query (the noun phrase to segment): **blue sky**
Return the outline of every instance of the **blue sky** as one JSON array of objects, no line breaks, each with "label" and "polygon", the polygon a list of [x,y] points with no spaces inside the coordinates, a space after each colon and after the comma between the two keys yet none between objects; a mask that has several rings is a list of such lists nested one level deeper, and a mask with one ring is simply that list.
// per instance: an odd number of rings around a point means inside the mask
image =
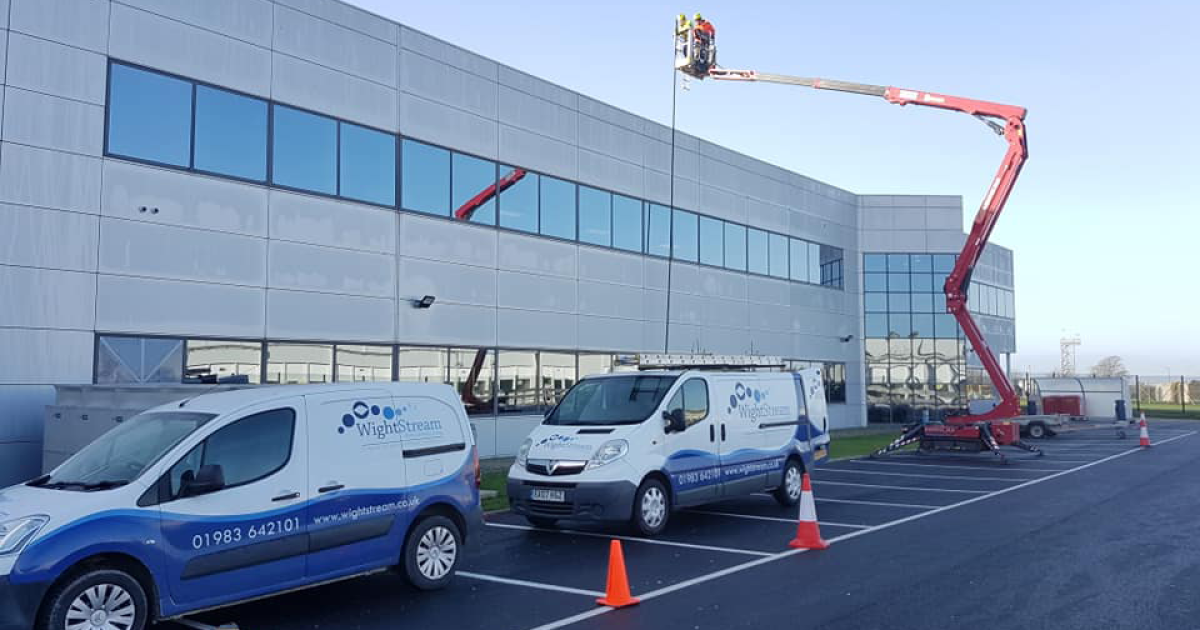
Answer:
[{"label": "blue sky", "polygon": [[[685,6],[652,0],[581,3],[543,0],[431,2],[352,0],[357,5],[561,85],[669,125],[671,110],[671,19],[680,12],[702,11],[717,27],[721,66],[922,89],[1028,107],[1030,159],[992,239],[1015,250],[1018,347],[1013,369],[1041,371],[1057,367],[1059,338],[1066,332],[1082,336],[1078,364],[1085,370],[1103,355],[1121,355],[1130,369],[1145,374],[1200,373],[1200,74],[1200,1],[1018,0],[990,7],[958,0],[775,2],[752,0]],[[695,83],[680,95],[677,123],[682,130],[857,193],[963,194],[969,224],[1006,145],[973,118],[948,112],[898,107],[876,99],[783,86]]]}]

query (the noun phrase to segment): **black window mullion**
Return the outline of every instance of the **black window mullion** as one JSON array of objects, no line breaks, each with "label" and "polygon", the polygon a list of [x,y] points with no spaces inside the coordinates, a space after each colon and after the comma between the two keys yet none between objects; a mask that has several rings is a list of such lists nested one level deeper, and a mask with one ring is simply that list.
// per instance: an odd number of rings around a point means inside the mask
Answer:
[{"label": "black window mullion", "polygon": [[194,81],[191,85],[191,109],[189,162],[188,169],[195,169],[196,139],[196,124],[197,102],[197,87]]},{"label": "black window mullion", "polygon": [[336,155],[335,170],[335,185],[334,189],[337,196],[341,196],[341,173],[342,151],[342,130],[343,122],[335,119],[336,124],[335,129],[336,129],[335,150]]}]

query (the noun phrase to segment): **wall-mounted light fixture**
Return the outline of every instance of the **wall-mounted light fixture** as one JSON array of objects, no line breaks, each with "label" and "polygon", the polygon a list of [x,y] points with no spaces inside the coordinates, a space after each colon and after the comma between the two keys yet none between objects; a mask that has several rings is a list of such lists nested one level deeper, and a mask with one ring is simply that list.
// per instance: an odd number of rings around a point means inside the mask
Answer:
[{"label": "wall-mounted light fixture", "polygon": [[434,304],[436,297],[432,295],[426,295],[412,302],[413,307],[419,309],[428,309]]},{"label": "wall-mounted light fixture", "polygon": [[854,335],[850,334],[852,335],[847,335],[839,338],[842,343],[848,343],[853,340],[854,336]]}]

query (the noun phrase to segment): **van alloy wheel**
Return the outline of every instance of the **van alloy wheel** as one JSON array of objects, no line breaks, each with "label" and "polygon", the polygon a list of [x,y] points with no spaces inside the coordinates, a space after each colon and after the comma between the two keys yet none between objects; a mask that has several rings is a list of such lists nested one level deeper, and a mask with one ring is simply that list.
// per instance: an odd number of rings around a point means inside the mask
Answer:
[{"label": "van alloy wheel", "polygon": [[652,486],[646,490],[642,497],[641,506],[642,517],[645,524],[649,529],[657,529],[662,523],[665,518],[666,512],[666,499],[662,489],[656,486]]},{"label": "van alloy wheel", "polygon": [[136,606],[132,597],[126,590],[115,584],[97,584],[81,592],[72,602],[65,616],[64,630],[128,630],[133,627],[136,616]]},{"label": "van alloy wheel", "polygon": [[423,576],[431,580],[439,580],[446,576],[454,566],[458,551],[457,545],[454,534],[444,527],[436,526],[426,531],[419,541],[417,549],[417,565]]},{"label": "van alloy wheel", "polygon": [[786,474],[785,483],[786,493],[791,500],[797,501],[800,499],[802,491],[802,474],[797,467],[788,467]]}]

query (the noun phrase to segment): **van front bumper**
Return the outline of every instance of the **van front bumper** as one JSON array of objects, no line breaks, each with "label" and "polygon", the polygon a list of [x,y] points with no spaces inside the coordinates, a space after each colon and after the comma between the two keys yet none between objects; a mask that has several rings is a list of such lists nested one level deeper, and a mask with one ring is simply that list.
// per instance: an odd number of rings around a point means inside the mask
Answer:
[{"label": "van front bumper", "polygon": [[[507,487],[510,506],[514,513],[530,517],[552,519],[600,521],[625,521],[631,519],[633,499],[637,489],[636,485],[626,480],[589,482],[570,482],[568,476],[557,476],[550,480],[509,478]],[[531,496],[533,489],[564,490],[564,502],[534,501]]]},{"label": "van front bumper", "polygon": [[7,576],[0,576],[0,630],[28,630],[34,626],[38,609],[48,585],[37,583],[12,585]]}]

